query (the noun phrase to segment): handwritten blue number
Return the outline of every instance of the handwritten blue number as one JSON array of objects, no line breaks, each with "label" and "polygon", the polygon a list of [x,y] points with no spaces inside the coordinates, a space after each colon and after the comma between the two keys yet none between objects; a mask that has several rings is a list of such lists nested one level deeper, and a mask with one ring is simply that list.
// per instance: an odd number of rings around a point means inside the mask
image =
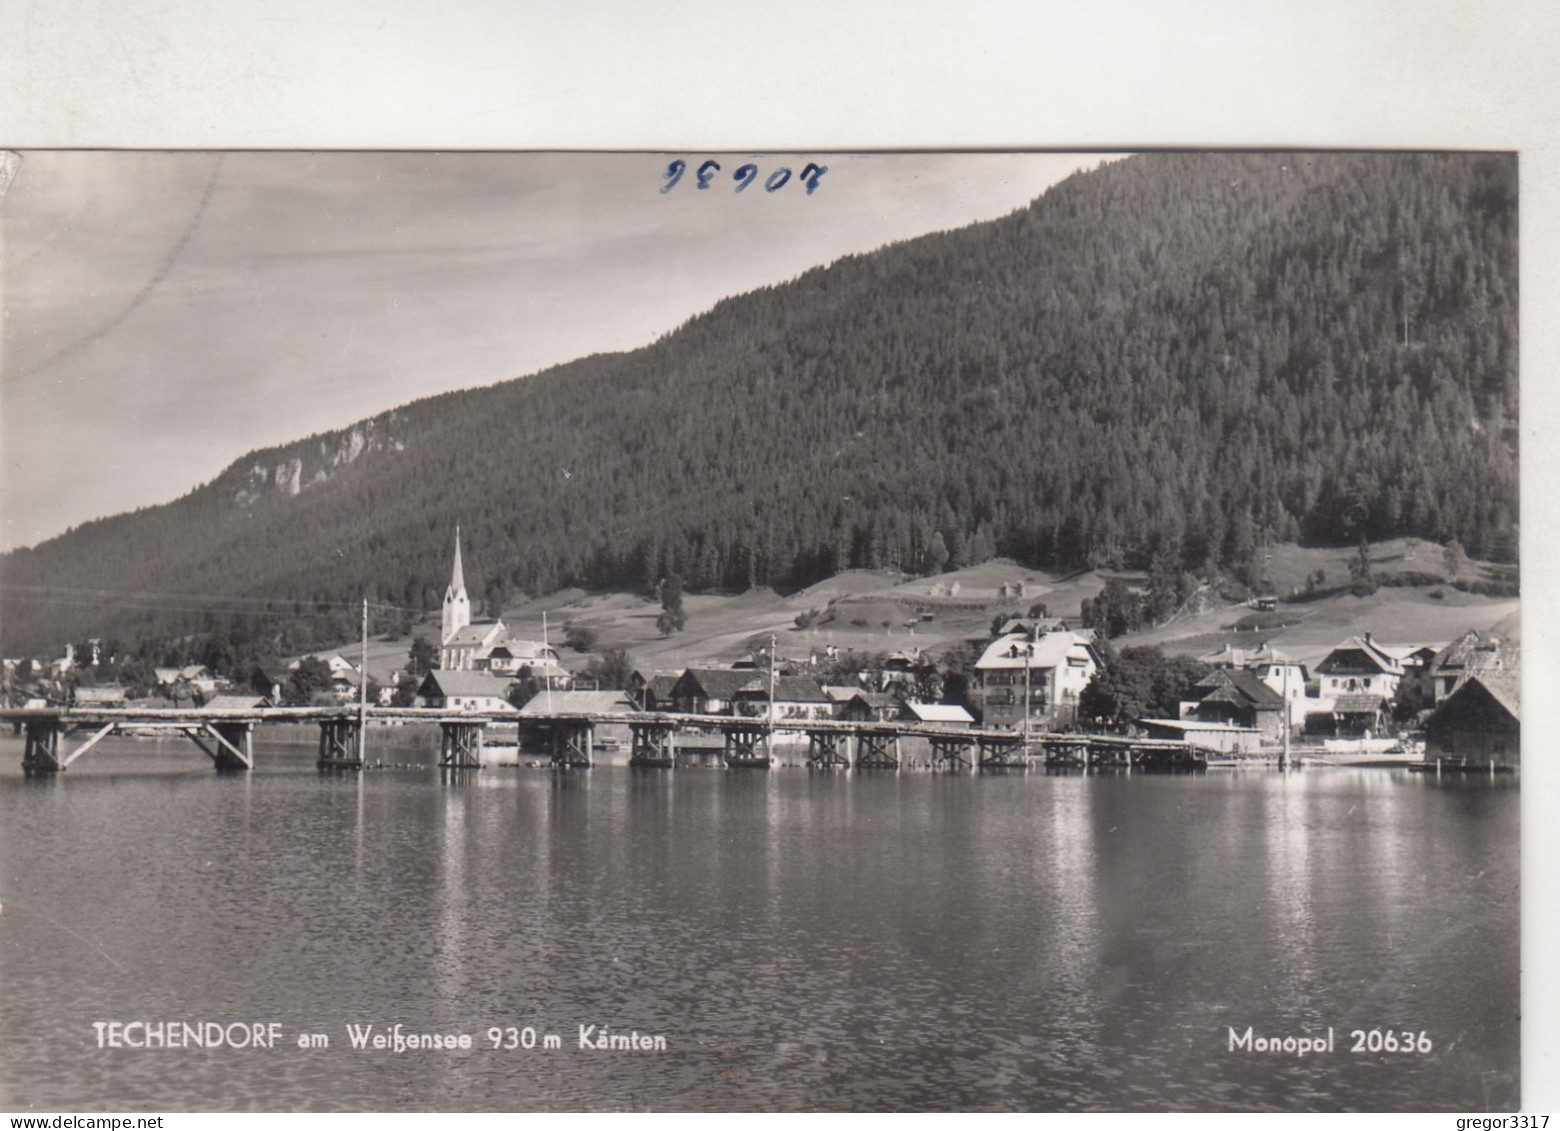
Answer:
[{"label": "handwritten blue number", "polygon": [[806,191],[809,196],[817,189],[819,180],[828,170],[828,166],[809,163],[804,169],[801,177],[806,186]]},{"label": "handwritten blue number", "polygon": [[703,163],[697,171],[697,187],[700,191],[709,189],[714,173],[721,169],[721,165],[713,158]]},{"label": "handwritten blue number", "polygon": [[764,187],[766,192],[773,192],[784,186],[791,177],[791,170],[787,167],[779,167],[765,180]]},{"label": "handwritten blue number", "polygon": [[739,167],[733,174],[734,179],[741,182],[734,191],[740,193],[752,184],[758,173],[758,167],[754,164],[748,163]]},{"label": "handwritten blue number", "polygon": [[664,175],[667,179],[667,183],[659,190],[662,194],[669,192],[681,179],[686,169],[686,162],[680,159],[675,159],[668,165]]}]

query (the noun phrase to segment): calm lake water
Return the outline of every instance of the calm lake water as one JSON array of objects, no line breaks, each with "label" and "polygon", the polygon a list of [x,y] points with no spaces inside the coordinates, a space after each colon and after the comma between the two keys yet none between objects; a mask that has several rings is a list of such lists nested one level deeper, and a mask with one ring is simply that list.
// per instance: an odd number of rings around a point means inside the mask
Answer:
[{"label": "calm lake water", "polygon": [[[54,779],[23,779],[20,739],[0,739],[0,1105],[11,1110],[1046,1109],[1510,1109],[1518,1099],[1518,788],[1511,779],[1439,779],[1393,770],[1214,771],[1190,776],[962,775],[598,769],[583,773],[497,767],[450,778],[429,767],[322,777],[311,741],[290,742],[260,731],[254,774],[219,774],[185,741],[111,739]],[[275,1022],[281,1048],[99,1048],[95,1021]],[[347,1025],[473,1035],[473,1050],[355,1051]],[[1230,1028],[1260,1037],[1335,1035],[1335,1051],[1302,1057],[1229,1049]],[[580,1049],[580,1026],[664,1036],[664,1052]],[[1351,1052],[1351,1029],[1425,1033],[1431,1052]],[[371,757],[431,764],[431,744],[373,734]],[[539,1047],[491,1050],[487,1029],[533,1028]],[[330,1048],[298,1048],[308,1033],[325,1034]]]}]

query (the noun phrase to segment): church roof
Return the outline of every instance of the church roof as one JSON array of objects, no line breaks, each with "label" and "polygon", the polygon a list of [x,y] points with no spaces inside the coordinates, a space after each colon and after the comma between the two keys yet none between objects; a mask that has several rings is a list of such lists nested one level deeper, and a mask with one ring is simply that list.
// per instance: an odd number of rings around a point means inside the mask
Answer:
[{"label": "church roof", "polygon": [[502,622],[479,622],[459,627],[443,641],[444,646],[483,646],[493,641],[498,634],[502,634],[504,627]]}]

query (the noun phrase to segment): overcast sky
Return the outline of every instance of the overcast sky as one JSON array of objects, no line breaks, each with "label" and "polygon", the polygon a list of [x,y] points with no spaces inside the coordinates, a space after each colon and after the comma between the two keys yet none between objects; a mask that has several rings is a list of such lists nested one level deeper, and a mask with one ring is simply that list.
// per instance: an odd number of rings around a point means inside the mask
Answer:
[{"label": "overcast sky", "polygon": [[[668,155],[31,152],[0,201],[0,548],[34,544],[86,520],[177,498],[251,450],[339,427],[423,396],[522,376],[579,356],[642,346],[720,299],[886,243],[1006,214],[1101,155],[913,155],[756,157],[759,181],[738,195],[728,177],[746,158],[725,156],[709,190],[694,187],[695,153],[681,183],[663,194]],[[762,180],[782,164],[799,173],[810,159],[829,167],[809,197],[798,178],[768,194]]]}]

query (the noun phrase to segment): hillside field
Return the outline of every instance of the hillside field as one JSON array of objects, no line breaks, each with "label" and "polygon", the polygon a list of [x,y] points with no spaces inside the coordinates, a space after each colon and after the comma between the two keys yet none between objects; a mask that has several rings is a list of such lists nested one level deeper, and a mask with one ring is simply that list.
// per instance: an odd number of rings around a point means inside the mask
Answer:
[{"label": "hillside field", "polygon": [[[987,639],[995,616],[1023,616],[1035,603],[1045,603],[1048,615],[1077,620],[1083,600],[1102,591],[1108,576],[1139,584],[1138,576],[1094,571],[1057,576],[999,559],[932,577],[910,577],[889,571],[850,570],[784,597],[765,587],[738,594],[690,594],[685,597],[686,629],[663,638],[656,630],[659,603],[637,595],[570,588],[505,607],[503,618],[514,636],[541,640],[545,613],[547,634],[570,668],[582,668],[589,657],[564,647],[565,626],[576,623],[598,633],[597,650],[624,648],[641,670],[678,670],[690,666],[726,666],[748,652],[754,639],[774,634],[781,654],[796,660],[823,653],[827,646],[867,653],[918,647],[939,654],[966,641]],[[1245,648],[1267,641],[1312,665],[1338,641],[1368,631],[1386,643],[1447,643],[1469,627],[1520,639],[1520,599],[1479,596],[1452,587],[1443,584],[1382,588],[1366,598],[1343,593],[1310,601],[1281,601],[1278,611],[1285,627],[1239,632],[1232,627],[1253,611],[1246,605],[1222,602],[1204,612],[1179,615],[1166,624],[1115,639],[1114,646],[1159,645],[1174,654],[1199,655],[1227,642]],[[1333,585],[1346,580],[1355,549],[1274,546],[1268,569],[1280,595],[1304,590],[1306,578],[1321,569]],[[1372,569],[1379,574],[1414,571],[1446,578],[1441,546],[1397,540],[1371,546]],[[410,639],[372,639],[369,651],[370,672],[383,681],[404,664]],[[1488,579],[1493,567],[1470,561],[1459,576]],[[433,639],[438,636],[438,617],[429,615],[414,633]],[[820,614],[809,627],[797,627],[796,616],[814,611]],[[359,646],[347,641],[340,650],[355,660]],[[1021,581],[1024,595],[1011,595]]]}]

